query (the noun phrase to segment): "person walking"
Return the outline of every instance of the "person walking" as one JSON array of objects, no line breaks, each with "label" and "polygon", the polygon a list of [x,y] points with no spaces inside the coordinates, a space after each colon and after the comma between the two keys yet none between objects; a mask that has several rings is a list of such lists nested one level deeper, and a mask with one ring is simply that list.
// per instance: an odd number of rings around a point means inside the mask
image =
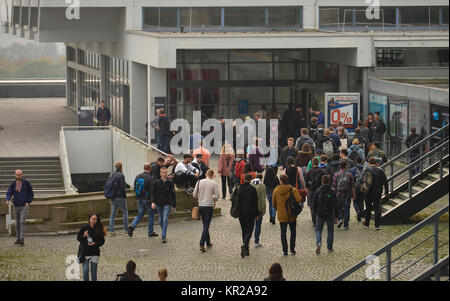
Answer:
[{"label": "person walking", "polygon": [[330,131],[331,130],[327,129],[324,132],[324,136],[318,140],[316,144],[318,149],[321,149],[325,155],[327,155],[330,159],[333,155],[338,153],[338,147],[334,141],[330,136]]},{"label": "person walking", "polygon": [[234,187],[240,185],[241,177],[243,173],[244,167],[247,163],[244,157],[244,151],[242,150],[237,150],[236,153],[236,158],[233,160],[230,172],[231,173],[232,181]]},{"label": "person walking", "polygon": [[11,183],[6,193],[6,201],[5,205],[9,208],[10,203],[12,199],[14,205],[14,209],[16,229],[16,240],[15,244],[23,246],[26,228],[26,221],[29,211],[29,207],[32,202],[34,198],[34,194],[33,189],[31,183],[23,178],[23,171],[18,168],[15,172],[15,181]]},{"label": "person walking", "polygon": [[98,108],[96,118],[97,116],[97,122],[98,126],[108,126],[111,118],[111,114],[109,108],[108,109],[105,105],[105,101],[101,101],[100,107]]},{"label": "person walking", "polygon": [[142,281],[142,280],[136,273],[136,263],[132,260],[128,261],[128,262],[126,266],[126,272],[122,274],[117,275],[119,281]]},{"label": "person walking", "polygon": [[384,140],[384,135],[386,131],[386,125],[382,119],[380,117],[380,112],[375,112],[374,116],[373,131],[373,140],[376,141],[380,142],[380,146],[383,146]]},{"label": "person walking", "polygon": [[380,143],[379,141],[375,141],[373,144],[372,150],[369,152],[367,158],[373,157],[374,158],[375,158],[377,165],[380,166],[387,162],[388,160],[386,155],[384,151],[380,150]]},{"label": "person walking", "polygon": [[199,213],[202,219],[203,225],[203,230],[201,235],[200,244],[200,252],[206,252],[205,243],[208,249],[212,247],[209,231],[210,224],[213,216],[214,205],[215,201],[219,198],[219,187],[217,182],[213,180],[214,172],[211,168],[206,174],[206,178],[198,181],[196,185],[192,196],[198,200]]},{"label": "person walking", "polygon": [[[156,139],[157,147],[158,149],[162,149],[161,143],[160,130],[159,125],[160,109],[157,109],[154,117],[150,122],[150,127],[154,128],[155,130],[155,141]],[[148,136],[148,133],[147,134]]]},{"label": "person walking", "polygon": [[175,190],[173,182],[168,178],[167,168],[163,167],[160,171],[161,178],[156,181],[153,186],[153,190],[151,194],[152,208],[157,210],[158,214],[158,218],[162,231],[161,238],[163,243],[167,242],[166,234],[167,234],[168,221],[168,217],[170,213],[176,206]]},{"label": "person walking", "polygon": [[97,275],[98,265],[100,257],[100,248],[105,242],[106,231],[98,215],[94,213],[89,216],[88,224],[82,227],[79,231],[76,239],[80,242],[78,254],[79,261],[82,265],[83,273],[83,281],[89,281],[89,268],[90,266],[91,278],[92,281],[97,281]]},{"label": "person walking", "polygon": [[241,247],[241,257],[249,256],[249,244],[255,225],[255,220],[257,220],[260,215],[258,208],[258,197],[257,190],[250,183],[252,179],[252,174],[246,174],[244,178],[244,183],[240,185],[238,192],[239,220],[241,226],[242,234],[243,245]]},{"label": "person walking", "polygon": [[285,169],[287,165],[286,162],[287,158],[289,157],[296,158],[298,154],[298,149],[294,147],[294,138],[290,137],[287,141],[288,145],[282,149],[280,157],[281,164],[280,169]]},{"label": "person walking", "polygon": [[307,167],[309,163],[314,157],[311,147],[309,143],[304,143],[302,147],[301,151],[299,151],[297,156],[294,161],[296,166],[301,168],[303,176],[305,176],[307,171]]},{"label": "person walking", "polygon": [[307,128],[302,128],[300,131],[301,135],[300,136],[296,141],[295,146],[298,150],[302,150],[305,143],[307,143],[309,144],[311,148],[311,152],[315,153],[314,152],[316,148],[316,146],[314,140],[308,135],[309,133]]},{"label": "person walking", "polygon": [[273,192],[274,190],[280,183],[279,179],[277,175],[277,168],[269,167],[268,167],[265,173],[264,180],[263,182],[266,187],[266,193],[267,199],[269,203],[269,208],[270,222],[271,224],[275,224],[276,212],[275,208],[273,206],[272,202]]},{"label": "person walking", "polygon": [[136,176],[134,183],[134,189],[138,203],[138,213],[128,229],[128,233],[129,237],[133,237],[133,232],[138,224],[141,220],[146,212],[147,212],[149,216],[148,223],[148,237],[155,237],[159,235],[153,231],[154,223],[155,210],[151,208],[151,198],[150,194],[152,190],[153,183],[153,179],[150,174],[151,174],[151,167],[150,163],[144,163],[144,172]]},{"label": "person walking", "polygon": [[[361,186],[362,192],[366,192],[362,189],[367,188],[369,189],[365,195],[366,208],[365,215],[365,222],[362,224],[366,227],[369,227],[371,216],[371,212],[373,208],[375,215],[375,229],[380,231],[381,213],[381,202],[383,187],[385,192],[385,197],[388,197],[389,191],[388,183],[387,178],[384,172],[381,168],[377,167],[377,163],[375,158],[369,158],[369,166],[365,171],[363,176],[362,187]],[[366,173],[370,173],[370,175],[366,175]]]},{"label": "person walking", "polygon": [[354,138],[356,139],[353,139],[351,147],[348,150],[348,158],[352,160],[354,162],[357,157],[361,157],[362,161],[365,161],[365,154],[364,149],[362,149],[359,145],[360,142],[358,138]]},{"label": "person walking", "polygon": [[364,209],[364,199],[363,195],[360,190],[362,178],[364,171],[363,161],[361,157],[357,157],[355,161],[355,165],[350,171],[353,177],[355,182],[355,186],[356,198],[353,203],[354,205],[355,212],[357,213],[357,221],[360,222],[361,220]]},{"label": "person walking", "polygon": [[297,216],[291,213],[291,210],[287,203],[288,202],[288,198],[292,195],[297,203],[299,203],[303,201],[298,191],[291,185],[289,185],[289,180],[288,176],[283,174],[280,177],[281,186],[280,184],[273,192],[273,205],[277,213],[278,220],[280,224],[282,249],[284,257],[288,255],[288,245],[286,236],[287,230],[288,225],[290,229],[290,250],[292,255],[296,254],[295,248],[296,242],[296,222]]},{"label": "person walking", "polygon": [[316,222],[316,213],[314,210],[314,196],[316,191],[321,187],[322,183],[322,177],[327,174],[324,168],[319,168],[319,159],[313,158],[312,162],[313,168],[307,172],[305,180],[307,189],[308,189],[308,194],[307,203],[310,208],[312,223],[315,228]]},{"label": "person walking", "polygon": [[[420,164],[414,164],[414,163],[420,156],[420,147],[416,147],[410,152],[409,157],[409,163],[415,166],[413,168],[411,171],[411,176],[415,176],[416,174],[420,173]],[[415,127],[411,127],[410,132],[411,130],[411,134],[407,136],[406,141],[405,143],[408,148],[411,148],[422,140],[420,136],[416,133],[416,129]]]},{"label": "person walking", "polygon": [[168,117],[167,117],[163,108],[161,108],[158,120],[158,125],[160,133],[160,142],[161,140],[160,146],[160,150],[167,154],[171,153],[170,152],[170,141],[171,137],[170,126],[170,121]]},{"label": "person walking", "polygon": [[333,183],[332,185],[333,189],[336,193],[338,204],[338,214],[337,216],[339,220],[337,227],[340,228],[344,223],[344,229],[347,230],[349,229],[350,212],[351,199],[356,200],[356,195],[354,181],[353,177],[351,173],[347,171],[347,161],[340,161],[340,171],[336,173],[333,178]]},{"label": "person walking", "polygon": [[128,234],[128,213],[126,193],[126,184],[124,175],[122,171],[123,170],[123,166],[122,162],[116,162],[115,167],[115,172],[111,173],[110,178],[113,179],[117,188],[114,193],[111,199],[111,204],[110,229],[110,235],[113,236],[115,235],[114,229],[115,219],[116,213],[118,208],[120,208],[122,212],[124,229],[126,234]]},{"label": "person walking", "polygon": [[319,189],[315,192],[314,197],[313,206],[313,210],[316,214],[316,222],[315,226],[316,240],[316,254],[319,255],[321,250],[322,242],[322,235],[324,224],[327,224],[327,246],[328,252],[333,252],[334,234],[334,225],[337,221],[337,198],[335,193],[330,185],[331,180],[329,175],[324,175],[321,179],[322,184]]},{"label": "person walking", "polygon": [[254,231],[255,235],[254,234],[255,240],[255,248],[259,248],[263,246],[260,243],[260,238],[262,221],[266,211],[266,187],[264,183],[263,182],[263,175],[259,172],[256,177],[256,178],[251,181],[251,185],[256,188],[257,193],[258,197],[258,210],[259,214],[257,219],[255,223],[255,227]]},{"label": "person walking", "polygon": [[226,191],[228,185],[228,190],[231,197],[233,186],[231,176],[232,163],[233,163],[235,158],[233,149],[230,144],[224,144],[219,158],[218,172],[221,176],[222,188],[222,199],[226,199]]}]

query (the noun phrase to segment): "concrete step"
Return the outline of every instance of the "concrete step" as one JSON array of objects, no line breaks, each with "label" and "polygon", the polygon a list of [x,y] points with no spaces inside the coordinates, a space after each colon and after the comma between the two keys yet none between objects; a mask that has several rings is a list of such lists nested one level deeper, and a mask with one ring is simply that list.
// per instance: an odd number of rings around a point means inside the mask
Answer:
[{"label": "concrete step", "polygon": [[[22,169],[24,178],[27,178],[27,175],[30,174],[40,175],[55,174],[61,174],[61,169],[59,168],[52,168],[44,169],[40,168],[38,169]],[[0,175],[13,177],[14,179],[15,170],[4,170],[0,168]]]},{"label": "concrete step", "polygon": [[59,160],[59,157],[0,157],[0,162],[9,161],[44,161]]},{"label": "concrete step", "polygon": [[[62,177],[60,175],[59,179],[57,178],[47,178],[45,177],[37,178],[34,180],[32,180],[28,178],[27,179],[32,185],[45,184],[63,183]],[[11,184],[14,180],[8,179],[0,179],[0,185],[7,185]]]},{"label": "concrete step", "polygon": [[[45,174],[41,173],[31,173],[33,174],[28,173],[26,176],[26,180],[33,181],[33,180],[37,180],[42,178],[51,179],[60,179],[63,177],[62,176],[61,172],[56,172],[54,173]],[[8,175],[0,174],[0,181],[3,180],[7,180],[12,182],[14,179],[14,175]]]},{"label": "concrete step", "polygon": [[59,163],[53,162],[48,162],[50,163],[29,164],[31,163],[18,164],[12,163],[2,164],[0,165],[0,169],[6,169],[10,170],[23,169],[42,168],[46,168],[50,167],[61,168],[61,166]]}]

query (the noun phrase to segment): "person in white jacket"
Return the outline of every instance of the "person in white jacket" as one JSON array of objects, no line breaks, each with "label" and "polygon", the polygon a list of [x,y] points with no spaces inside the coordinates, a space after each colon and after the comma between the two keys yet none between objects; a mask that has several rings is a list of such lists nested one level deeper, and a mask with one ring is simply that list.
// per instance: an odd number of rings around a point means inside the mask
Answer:
[{"label": "person in white jacket", "polygon": [[197,182],[193,194],[194,197],[198,199],[199,213],[202,219],[203,225],[203,229],[200,241],[200,252],[206,252],[205,245],[205,242],[208,249],[212,247],[212,244],[210,238],[209,229],[213,214],[214,206],[215,202],[219,197],[219,184],[213,180],[214,172],[211,168],[206,173],[206,178]]},{"label": "person in white jacket", "polygon": [[176,166],[174,171],[175,173],[175,184],[179,186],[184,186],[187,193],[192,194],[192,187],[195,187],[197,180],[199,176],[199,170],[192,165],[193,156],[189,154],[185,154],[183,161],[179,162]]}]

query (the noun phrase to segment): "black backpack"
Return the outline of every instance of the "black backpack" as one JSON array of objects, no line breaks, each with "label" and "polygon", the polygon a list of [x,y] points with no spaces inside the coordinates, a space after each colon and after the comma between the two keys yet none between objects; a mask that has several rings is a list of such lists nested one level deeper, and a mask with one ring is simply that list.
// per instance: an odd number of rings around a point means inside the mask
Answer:
[{"label": "black backpack", "polygon": [[238,218],[239,216],[239,188],[236,188],[233,192],[231,197],[230,200],[232,203],[230,210],[230,215],[234,218]]},{"label": "black backpack", "polygon": [[329,217],[331,214],[329,206],[329,202],[331,198],[331,188],[327,193],[321,192],[323,191],[318,191],[318,197],[317,199],[318,203],[317,210],[317,214],[321,217]]},{"label": "black backpack", "polygon": [[287,200],[286,203],[286,205],[288,213],[290,212],[296,217],[300,214],[303,208],[296,200],[292,193],[293,187],[291,187],[290,191],[290,195]]},{"label": "black backpack", "polygon": [[319,169],[313,171],[312,174],[312,180],[310,188],[313,191],[317,191],[315,190],[319,189],[322,184],[322,177],[327,174],[326,171],[321,168],[317,168]]}]

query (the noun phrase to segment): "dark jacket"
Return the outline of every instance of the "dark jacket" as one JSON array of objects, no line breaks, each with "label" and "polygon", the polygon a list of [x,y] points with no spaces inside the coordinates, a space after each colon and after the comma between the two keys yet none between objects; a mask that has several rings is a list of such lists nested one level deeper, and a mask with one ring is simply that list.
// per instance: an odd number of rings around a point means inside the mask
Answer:
[{"label": "dark jacket", "polygon": [[389,189],[387,178],[384,172],[381,168],[377,167],[370,166],[364,171],[367,172],[371,172],[373,176],[373,183],[370,190],[369,189],[368,197],[372,197],[379,198],[382,196],[383,188],[384,185],[384,189],[385,193],[388,193]]},{"label": "dark jacket", "polygon": [[170,122],[169,118],[161,114],[158,120],[158,127],[159,125],[161,135],[166,136],[170,136]]},{"label": "dark jacket", "polygon": [[146,172],[144,172],[136,176],[133,187],[136,188],[136,183],[139,178],[143,178],[145,180],[145,184],[144,193],[143,192],[140,196],[136,196],[136,199],[139,200],[150,200],[150,196],[152,189],[153,184],[153,180],[152,176],[148,173]]},{"label": "dark jacket", "polygon": [[27,180],[23,179],[22,180],[22,187],[20,192],[17,192],[15,188],[16,182],[16,180],[10,184],[6,194],[6,200],[10,200],[13,196],[14,197],[13,202],[14,206],[19,207],[25,206],[26,203],[31,204],[33,199],[34,199],[34,193],[32,187],[32,185]]},{"label": "dark jacket", "polygon": [[286,281],[286,279],[285,278],[281,278],[277,280],[272,280],[268,277],[263,280],[265,281]]},{"label": "dark jacket", "polygon": [[295,159],[295,165],[299,167],[305,167],[308,165],[309,161],[313,159],[314,157],[313,153],[309,152],[304,152],[300,151]]},{"label": "dark jacket", "polygon": [[307,135],[301,135],[297,140],[295,144],[295,147],[300,151],[302,150],[303,146],[305,143],[309,143],[311,147],[313,153],[314,151],[315,153],[315,143],[311,137]]},{"label": "dark jacket", "polygon": [[385,134],[386,130],[386,126],[384,122],[380,119],[378,122],[374,122],[373,129],[373,136],[376,137],[380,138],[381,137]]},{"label": "dark jacket", "polygon": [[151,175],[154,181],[155,180],[159,179],[161,178],[160,173],[160,171],[161,167],[156,163],[158,162],[155,162],[151,164]]},{"label": "dark jacket", "polygon": [[329,202],[327,203],[328,211],[329,212],[333,214],[333,217],[337,217],[338,210],[336,193],[333,190],[330,185],[322,185],[314,194],[313,199],[314,197],[313,206],[313,211],[317,213],[319,206],[319,195],[324,194],[330,194],[330,198],[328,200]]},{"label": "dark jacket", "polygon": [[[333,151],[336,155],[338,152],[338,147],[335,142],[331,137],[327,136],[324,136],[318,140],[316,147],[316,149],[320,149],[323,150],[323,144],[327,141],[332,141],[333,145]],[[340,140],[339,141],[340,143]]]},{"label": "dark jacket", "polygon": [[[339,148],[342,144],[340,140],[341,139],[338,134],[334,133],[330,133],[330,138],[333,139],[334,143],[337,147],[338,150]],[[334,152],[337,153],[337,151]]]},{"label": "dark jacket", "polygon": [[[100,247],[105,243],[105,239],[103,235],[94,235],[94,229],[91,228],[89,224],[84,226],[83,226],[78,233],[77,238],[77,239],[80,243],[80,247],[79,249],[82,255],[87,256],[100,256]],[[89,236],[93,238],[95,244],[94,246],[90,246],[89,247],[88,242],[86,237],[83,237],[84,233],[87,229]]]},{"label": "dark jacket", "polygon": [[126,185],[125,178],[122,172],[118,170],[114,171],[116,172],[111,173],[110,177],[115,177],[118,185],[118,195],[114,197],[126,198]]},{"label": "dark jacket", "polygon": [[175,190],[173,182],[170,180],[164,181],[161,179],[159,179],[154,182],[152,193],[153,192],[151,195],[151,201],[157,205],[159,207],[163,207],[167,205],[169,205],[174,208],[176,207],[176,203]]},{"label": "dark jacket", "polygon": [[[407,136],[405,143],[408,148],[410,148],[414,146],[416,144],[421,141],[421,137],[416,133],[415,133]],[[411,151],[411,153],[416,155],[420,154],[420,147],[416,147],[415,149]]]},{"label": "dark jacket", "polygon": [[193,162],[192,165],[199,170],[201,175],[199,176],[198,180],[205,179],[206,177],[206,173],[209,169],[205,162],[197,163],[198,162]]},{"label": "dark jacket", "polygon": [[245,183],[240,185],[238,193],[239,211],[239,218],[244,220],[248,220],[253,219],[260,215],[260,213],[258,210],[258,197],[256,188],[249,183]]},{"label": "dark jacket", "polygon": [[103,117],[105,118],[104,120],[105,122],[109,122],[111,118],[111,114],[109,109],[106,106],[103,110],[100,106],[97,111],[97,115],[96,115],[98,123],[99,122],[103,122]]},{"label": "dark jacket", "polygon": [[298,154],[298,150],[295,146],[290,150],[288,146],[287,146],[282,149],[280,157],[281,164],[284,168],[286,165],[286,159],[290,156],[291,156],[295,159],[296,158]]},{"label": "dark jacket", "polygon": [[125,273],[117,275],[119,279],[117,280],[120,281],[143,281],[138,275],[134,275],[134,279],[132,280],[130,280],[125,278]]},{"label": "dark jacket", "polygon": [[[261,159],[263,156],[263,155],[259,148],[253,146],[250,148],[251,152],[249,154],[248,161],[251,165],[253,170],[261,172],[263,168],[261,164]],[[252,154],[253,148],[254,150],[254,154]]]}]

